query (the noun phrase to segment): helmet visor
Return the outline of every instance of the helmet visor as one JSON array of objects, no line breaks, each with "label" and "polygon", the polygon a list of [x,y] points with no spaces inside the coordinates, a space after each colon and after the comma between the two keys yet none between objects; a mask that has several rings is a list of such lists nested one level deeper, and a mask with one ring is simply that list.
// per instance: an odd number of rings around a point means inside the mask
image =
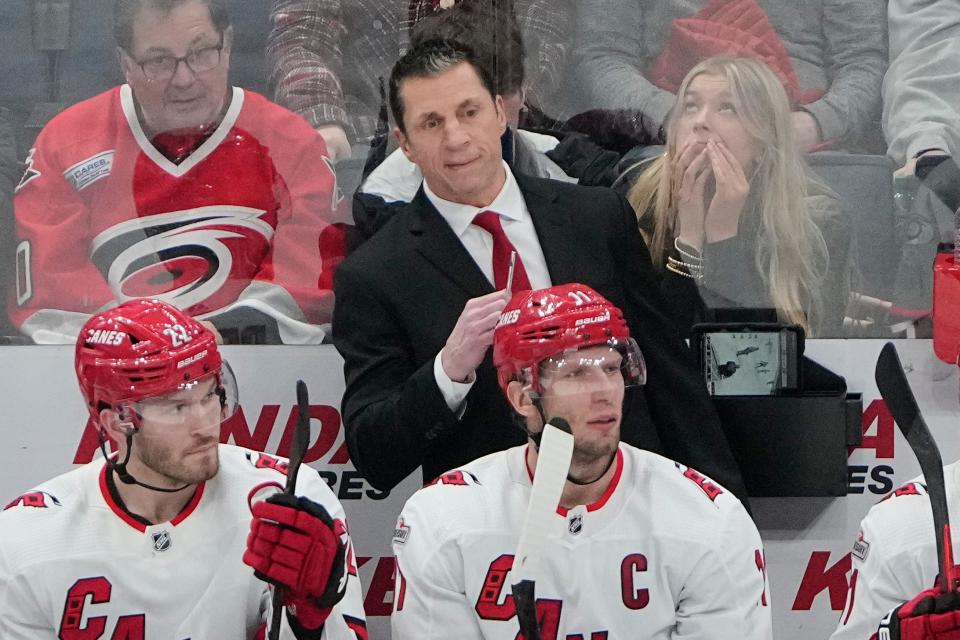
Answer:
[{"label": "helmet visor", "polygon": [[569,395],[601,391],[614,386],[633,387],[645,384],[646,378],[645,362],[638,346],[632,338],[610,340],[605,343],[560,352],[544,360],[538,365],[535,380],[533,371],[529,369],[522,371],[519,379],[524,385],[539,386],[540,392],[560,395]]},{"label": "helmet visor", "polygon": [[238,393],[236,380],[232,369],[227,362],[223,361],[220,369],[208,375],[181,384],[172,392],[159,396],[144,399],[134,403],[135,410],[142,420],[168,427],[184,426],[192,429],[219,428],[220,424],[234,414],[238,405]]}]

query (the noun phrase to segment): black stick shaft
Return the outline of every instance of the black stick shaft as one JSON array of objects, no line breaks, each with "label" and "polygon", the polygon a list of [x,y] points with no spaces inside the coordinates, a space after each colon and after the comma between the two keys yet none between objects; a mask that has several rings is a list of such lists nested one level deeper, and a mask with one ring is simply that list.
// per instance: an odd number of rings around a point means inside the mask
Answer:
[{"label": "black stick shaft", "polygon": [[875,379],[879,390],[896,423],[907,440],[917,459],[923,474],[931,507],[936,538],[939,571],[941,572],[943,588],[946,592],[957,589],[952,578],[952,550],[946,547],[950,540],[949,517],[941,454],[920,411],[918,404],[908,382],[894,345],[888,342],[883,348],[877,362],[875,373]]},{"label": "black stick shaft", "polygon": [[[305,381],[297,380],[296,387],[298,414],[298,420],[293,434],[289,459],[285,492],[290,495],[295,495],[296,480],[309,442],[310,432],[310,419],[308,393]],[[272,616],[269,636],[269,640],[279,640],[283,602],[285,596],[286,588],[279,586],[275,586],[272,598]]]}]

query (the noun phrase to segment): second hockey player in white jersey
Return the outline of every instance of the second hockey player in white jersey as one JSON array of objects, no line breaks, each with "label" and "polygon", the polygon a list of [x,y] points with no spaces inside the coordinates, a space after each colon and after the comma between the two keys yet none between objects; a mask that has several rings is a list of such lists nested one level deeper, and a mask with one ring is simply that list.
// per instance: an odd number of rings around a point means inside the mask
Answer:
[{"label": "second hockey player in white jersey", "polygon": [[100,638],[118,640],[248,640],[262,638],[272,614],[269,582],[285,587],[286,614],[280,618],[280,638],[287,640],[366,640],[362,596],[342,507],[318,475],[305,468],[298,474],[295,496],[276,491],[286,485],[287,461],[219,443],[220,425],[236,405],[235,384],[211,331],[186,314],[161,301],[136,300],[94,316],[82,328],[76,350],[76,368],[81,390],[102,436],[118,442],[118,452],[53,479],[12,501],[0,515],[0,637],[6,640],[82,640]]},{"label": "second hockey player in white jersey", "polygon": [[722,487],[692,469],[618,441],[625,388],[645,381],[645,364],[619,309],[585,285],[572,284],[516,294],[503,312],[494,335],[494,360],[500,383],[529,438],[529,444],[486,456],[445,474],[410,498],[398,519],[393,542],[397,568],[392,625],[394,640],[443,638],[509,640],[520,637],[510,573],[537,466],[540,432],[544,423],[560,416],[570,424],[574,440],[573,457],[549,539],[540,551],[542,571],[536,578],[536,608],[542,640],[666,639],[671,638],[723,640],[766,639],[772,636],[763,547],[757,530],[739,501]]},{"label": "second hockey player in white jersey", "polygon": [[[937,547],[930,501],[922,478],[898,488],[871,508],[863,520],[852,550],[852,568],[846,603],[831,640],[868,640],[879,637],[889,640],[957,640],[960,636],[960,599],[939,592]],[[960,461],[944,467],[946,495],[951,514],[951,530],[958,531],[957,515],[960,511]],[[960,550],[954,537],[953,558],[959,558]],[[877,634],[882,624],[887,635]],[[954,570],[960,575],[960,566]]]}]

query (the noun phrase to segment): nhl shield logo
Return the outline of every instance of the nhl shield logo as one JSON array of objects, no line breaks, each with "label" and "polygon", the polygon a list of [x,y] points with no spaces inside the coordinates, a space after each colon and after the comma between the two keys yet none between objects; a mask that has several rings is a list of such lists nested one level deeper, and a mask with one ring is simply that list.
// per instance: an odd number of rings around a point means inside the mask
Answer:
[{"label": "nhl shield logo", "polygon": [[172,543],[170,535],[166,530],[152,533],[152,537],[155,551],[160,552],[166,551],[170,548]]},{"label": "nhl shield logo", "polygon": [[583,519],[582,514],[576,514],[569,519],[568,524],[568,530],[570,534],[574,535],[578,535],[582,531]]}]

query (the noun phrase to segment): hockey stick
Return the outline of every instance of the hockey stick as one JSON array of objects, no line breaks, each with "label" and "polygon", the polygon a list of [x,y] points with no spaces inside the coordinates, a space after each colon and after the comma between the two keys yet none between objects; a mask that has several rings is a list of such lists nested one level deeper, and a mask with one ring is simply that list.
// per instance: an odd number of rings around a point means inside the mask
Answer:
[{"label": "hockey stick", "polygon": [[918,460],[924,479],[932,510],[936,538],[938,561],[942,579],[941,589],[945,592],[954,592],[957,587],[953,573],[952,544],[941,455],[925,421],[910,387],[893,343],[888,342],[883,348],[878,359],[875,371],[875,380],[882,397]]},{"label": "hockey stick", "polygon": [[[293,433],[288,465],[286,485],[283,492],[289,495],[295,495],[296,480],[310,439],[310,424],[309,406],[307,386],[303,380],[297,380],[296,389],[298,412],[298,420]],[[268,637],[271,640],[279,640],[283,602],[286,589],[281,586],[275,586],[272,598],[272,616],[270,630]]]},{"label": "hockey stick", "polygon": [[511,571],[514,582],[512,590],[520,630],[526,640],[541,640],[536,609],[535,580],[539,570],[540,557],[545,546],[550,528],[553,523],[570,467],[574,442],[568,422],[562,418],[554,418],[543,429],[531,493]]}]

